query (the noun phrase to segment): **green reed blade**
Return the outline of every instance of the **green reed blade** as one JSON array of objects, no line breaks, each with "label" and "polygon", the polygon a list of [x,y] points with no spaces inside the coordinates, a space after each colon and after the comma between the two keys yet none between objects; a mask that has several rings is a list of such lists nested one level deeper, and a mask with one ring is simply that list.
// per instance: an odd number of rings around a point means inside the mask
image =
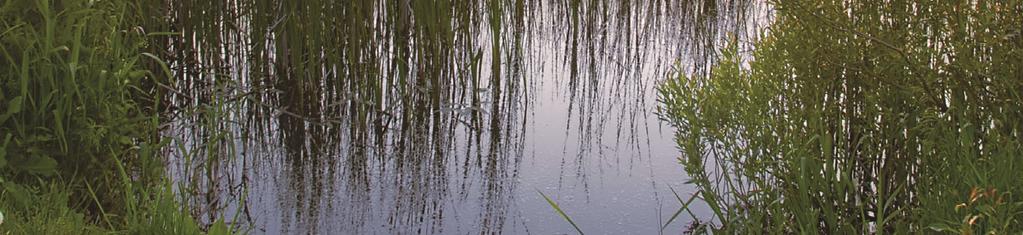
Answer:
[{"label": "green reed blade", "polygon": [[537,190],[537,191],[550,205],[559,215],[571,224],[576,231],[580,234],[584,234],[583,232],[578,226],[559,206],[559,205],[541,191]]}]

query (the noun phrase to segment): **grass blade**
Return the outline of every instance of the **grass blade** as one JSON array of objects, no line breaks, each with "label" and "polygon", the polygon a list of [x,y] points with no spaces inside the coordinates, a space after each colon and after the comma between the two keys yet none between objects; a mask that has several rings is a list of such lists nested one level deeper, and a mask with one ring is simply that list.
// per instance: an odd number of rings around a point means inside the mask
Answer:
[{"label": "grass blade", "polygon": [[[670,224],[684,211],[688,211],[689,205],[696,199],[699,194],[699,190],[691,196],[688,200],[684,201],[681,198],[673,188],[669,186],[669,188],[673,193],[677,199],[682,205],[661,228],[661,232]],[[691,211],[690,213],[691,216],[695,217]]]},{"label": "grass blade", "polygon": [[579,234],[584,234],[574,221],[572,221],[570,217],[559,207],[557,203],[547,196],[542,192],[538,190],[537,191],[551,206],[558,214],[572,225],[576,230]]}]

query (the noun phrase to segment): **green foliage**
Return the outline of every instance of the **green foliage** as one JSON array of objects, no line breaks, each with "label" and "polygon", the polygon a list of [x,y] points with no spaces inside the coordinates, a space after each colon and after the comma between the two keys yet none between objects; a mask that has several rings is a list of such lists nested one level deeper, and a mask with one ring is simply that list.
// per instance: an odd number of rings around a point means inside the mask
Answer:
[{"label": "green foliage", "polygon": [[[171,187],[168,185],[161,185],[163,186],[151,188],[152,192],[147,192],[141,195],[152,195],[152,197],[143,199],[134,203],[136,207],[141,209],[132,212],[131,216],[127,216],[124,228],[129,234],[164,234],[168,235],[179,234],[200,234],[202,230],[200,226],[187,210],[181,207],[179,200],[175,200]],[[220,235],[233,234],[229,228],[221,220],[219,224],[216,224],[207,230],[207,234],[212,234]]]},{"label": "green foliage", "polygon": [[[152,191],[141,191],[138,195],[151,195],[137,200],[123,202],[137,209],[126,212],[121,222],[109,220],[116,215],[104,215],[105,219],[98,221],[91,219],[79,209],[83,205],[74,202],[69,194],[77,184],[56,180],[44,183],[39,187],[26,187],[10,182],[3,182],[4,191],[0,196],[0,207],[4,213],[3,222],[0,226],[0,232],[15,234],[102,234],[117,233],[140,234],[201,234],[202,230],[193,218],[184,210],[174,198],[169,186],[154,187]],[[207,234],[234,234],[226,224],[221,222],[209,229]]]},{"label": "green foliage", "polygon": [[133,156],[155,126],[150,120],[150,115],[136,103],[137,96],[132,94],[147,73],[139,64],[139,49],[144,43],[138,30],[129,30],[128,18],[124,14],[130,6],[127,1],[38,1],[14,0],[5,2],[0,8],[0,24],[3,30],[0,58],[5,62],[0,68],[0,75],[3,79],[0,89],[1,110],[5,110],[0,118],[0,133],[5,133],[8,141],[3,144],[6,167],[11,172],[7,176],[17,179],[36,176],[51,176],[60,173],[66,176],[102,177],[105,172],[114,172],[115,156]]},{"label": "green foliage", "polygon": [[661,116],[677,127],[676,140],[684,155],[680,160],[721,223],[715,228],[725,233],[898,233],[913,232],[998,233],[1023,231],[1023,198],[1021,157],[1023,126],[1023,40],[1019,26],[1023,24],[1023,5],[1018,1],[981,2],[964,1],[774,1],[778,18],[751,54],[740,54],[735,45],[723,51],[721,61],[708,76],[677,76],[660,85]]},{"label": "green foliage", "polygon": [[150,101],[156,98],[144,88],[154,77],[146,68],[149,61],[141,53],[148,43],[142,26],[133,24],[145,17],[134,10],[139,3],[130,1],[44,0],[10,0],[0,3],[0,116],[0,211],[4,211],[6,221],[0,227],[0,232],[21,234],[103,233],[121,231],[180,234],[201,233],[192,218],[176,203],[170,190],[153,190],[165,188],[161,160],[154,155],[160,145],[156,140],[158,119]]},{"label": "green foliage", "polygon": [[70,202],[67,188],[61,184],[55,183],[45,185],[38,190],[27,188],[8,182],[4,182],[4,193],[0,195],[0,208],[3,208],[4,218],[3,224],[0,224],[0,232],[14,234],[63,234],[72,231],[81,234],[93,234],[100,233],[103,229],[89,223],[87,218],[81,212],[73,210],[67,206]]}]

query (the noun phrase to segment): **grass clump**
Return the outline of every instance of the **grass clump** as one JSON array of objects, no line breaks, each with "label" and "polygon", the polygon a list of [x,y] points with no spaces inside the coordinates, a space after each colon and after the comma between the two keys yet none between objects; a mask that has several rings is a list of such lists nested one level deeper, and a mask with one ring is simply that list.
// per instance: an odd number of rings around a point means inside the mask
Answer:
[{"label": "grass clump", "polygon": [[676,140],[684,155],[679,159],[713,212],[716,233],[962,233],[1007,233],[1023,231],[1023,164],[1023,110],[1023,39],[1019,26],[1023,21],[1023,5],[1018,1],[999,2],[863,1],[772,1],[778,17],[765,36],[750,54],[739,53],[735,44],[721,53],[720,63],[704,76],[676,76],[659,87],[662,117],[677,127]]},{"label": "grass clump", "polygon": [[131,1],[41,0],[7,0],[0,3],[0,131],[0,208],[5,216],[0,232],[20,234],[49,234],[126,232],[188,234],[201,232],[190,217],[175,201],[164,180],[162,162],[155,154],[158,150],[156,103],[158,93],[146,88],[155,76],[149,71],[141,50],[146,47],[146,35],[141,25],[132,25],[144,17],[135,10],[140,3]]},{"label": "grass clump", "polygon": [[[5,193],[0,201],[0,208],[3,208],[4,218],[0,231],[13,234],[60,234],[74,231],[87,234],[94,234],[103,231],[101,227],[91,224],[83,214],[72,209],[69,205],[68,189],[65,184],[53,183],[41,186],[36,189],[25,188],[5,181]],[[17,191],[8,190],[15,187]]]}]

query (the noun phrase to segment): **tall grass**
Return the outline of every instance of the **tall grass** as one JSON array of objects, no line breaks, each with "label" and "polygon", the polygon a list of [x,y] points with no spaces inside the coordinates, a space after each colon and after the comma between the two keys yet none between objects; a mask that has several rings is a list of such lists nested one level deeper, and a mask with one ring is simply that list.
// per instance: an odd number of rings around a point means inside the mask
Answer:
[{"label": "tall grass", "polygon": [[996,233],[1023,232],[1023,177],[1020,164],[1023,147],[1023,96],[1023,40],[1019,26],[1023,19],[1023,5],[1018,1],[998,2],[950,1],[772,1],[778,12],[777,20],[752,52],[739,52],[735,46],[722,51],[720,63],[707,76],[675,76],[660,86],[661,115],[677,128],[676,138],[683,155],[680,160],[714,213],[714,230],[723,233]]},{"label": "tall grass", "polygon": [[5,214],[5,223],[0,226],[0,231],[27,234],[132,232],[197,233],[200,229],[175,201],[164,180],[163,161],[157,154],[161,146],[156,134],[160,120],[157,115],[161,93],[153,89],[155,79],[165,76],[149,72],[156,62],[143,56],[150,35],[138,22],[148,16],[138,14],[139,1],[11,0],[0,3],[0,84],[0,173],[3,191],[0,195],[0,208]]}]

